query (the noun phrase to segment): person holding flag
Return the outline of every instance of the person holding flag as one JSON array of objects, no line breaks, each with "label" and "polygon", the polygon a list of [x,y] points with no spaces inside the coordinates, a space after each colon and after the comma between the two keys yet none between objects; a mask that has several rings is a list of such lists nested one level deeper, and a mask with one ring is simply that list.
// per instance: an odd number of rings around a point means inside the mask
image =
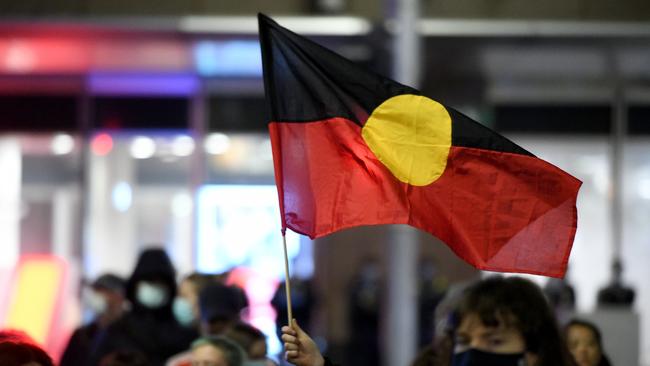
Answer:
[{"label": "person holding flag", "polygon": [[[347,228],[364,225],[407,224],[436,236],[464,260],[478,269],[503,272],[527,273],[562,278],[565,273],[577,227],[576,201],[581,181],[451,107],[427,97],[417,90],[376,74],[281,26],[263,14],[258,15],[266,98],[270,107],[270,134],[283,233],[289,228],[313,239]],[[455,329],[464,332],[467,352],[455,352],[451,365],[565,365],[562,349],[551,352],[539,343],[560,342],[558,331],[540,325],[539,321],[554,321],[536,286],[521,279],[501,282],[480,282],[475,288],[480,294],[486,285],[502,296],[485,302],[496,307],[479,307],[462,315]],[[296,323],[283,328],[287,359],[299,366],[322,365],[326,363],[309,337]],[[477,332],[507,332],[510,338],[503,349],[491,353],[472,345]],[[515,300],[523,309],[495,306],[506,300]],[[531,309],[539,309],[538,319],[526,312]],[[287,286],[288,310],[290,320],[290,290]]]},{"label": "person holding flag", "polygon": [[[446,334],[441,339],[437,339],[433,357],[432,365],[449,366],[571,366],[575,364],[559,330],[553,312],[539,287],[530,281],[519,277],[492,277],[475,283],[466,289],[449,317]],[[291,325],[282,328],[286,360],[297,366],[335,366],[331,361],[323,357],[310,336],[295,322]]]}]

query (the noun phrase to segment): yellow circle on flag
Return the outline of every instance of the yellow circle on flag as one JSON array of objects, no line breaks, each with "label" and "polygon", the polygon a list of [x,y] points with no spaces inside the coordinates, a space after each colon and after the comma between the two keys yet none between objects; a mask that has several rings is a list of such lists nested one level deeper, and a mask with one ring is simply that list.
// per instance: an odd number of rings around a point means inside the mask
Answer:
[{"label": "yellow circle on flag", "polygon": [[375,155],[392,173],[400,181],[417,186],[427,185],[438,179],[443,173],[446,167],[451,143],[451,118],[445,107],[439,103],[426,97],[408,94],[389,98],[376,108],[369,117],[362,129],[362,137]]}]

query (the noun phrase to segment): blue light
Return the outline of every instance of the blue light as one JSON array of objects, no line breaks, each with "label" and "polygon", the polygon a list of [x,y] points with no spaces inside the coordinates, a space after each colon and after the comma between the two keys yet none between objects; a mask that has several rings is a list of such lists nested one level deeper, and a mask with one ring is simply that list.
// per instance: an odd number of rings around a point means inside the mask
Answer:
[{"label": "blue light", "polygon": [[112,193],[112,202],[115,209],[121,212],[126,212],[131,207],[132,199],[132,191],[131,187],[128,182],[121,181],[114,186]]},{"label": "blue light", "polygon": [[237,41],[203,41],[197,42],[194,46],[194,56],[195,66],[200,76],[245,77],[260,77],[262,74],[262,68],[260,48],[258,41],[249,41],[239,40]]}]

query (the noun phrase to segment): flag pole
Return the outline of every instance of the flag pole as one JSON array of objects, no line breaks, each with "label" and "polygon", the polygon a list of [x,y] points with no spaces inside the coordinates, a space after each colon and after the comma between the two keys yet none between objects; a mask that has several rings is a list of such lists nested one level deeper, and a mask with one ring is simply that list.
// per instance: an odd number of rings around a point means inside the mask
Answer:
[{"label": "flag pole", "polygon": [[284,254],[285,276],[285,288],[286,292],[287,306],[288,324],[291,328],[292,324],[292,318],[293,320],[292,309],[291,296],[290,283],[289,266],[288,261],[287,246],[285,232],[282,233]]}]

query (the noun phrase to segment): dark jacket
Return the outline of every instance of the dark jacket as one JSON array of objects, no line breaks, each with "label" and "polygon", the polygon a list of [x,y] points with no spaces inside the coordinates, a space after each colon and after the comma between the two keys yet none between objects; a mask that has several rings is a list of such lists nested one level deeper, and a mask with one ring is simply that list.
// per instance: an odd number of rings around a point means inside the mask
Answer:
[{"label": "dark jacket", "polygon": [[70,339],[62,356],[59,366],[74,366],[85,365],[87,364],[92,345],[94,344],[96,337],[100,331],[99,326],[95,321],[89,324],[76,329]]},{"label": "dark jacket", "polygon": [[[189,348],[191,342],[198,337],[196,330],[181,326],[175,319],[172,312],[172,303],[176,294],[175,271],[166,253],[161,249],[148,249],[141,254],[135,269],[127,283],[126,290],[126,296],[131,304],[131,310],[104,331],[100,333],[95,344],[91,365],[98,365],[102,358],[112,352],[119,350],[130,350],[142,352],[147,358],[152,366],[163,365],[168,358]],[[168,289],[168,295],[166,303],[162,307],[155,309],[150,309],[139,303],[136,297],[137,284],[142,281],[154,281],[165,284]]]}]

